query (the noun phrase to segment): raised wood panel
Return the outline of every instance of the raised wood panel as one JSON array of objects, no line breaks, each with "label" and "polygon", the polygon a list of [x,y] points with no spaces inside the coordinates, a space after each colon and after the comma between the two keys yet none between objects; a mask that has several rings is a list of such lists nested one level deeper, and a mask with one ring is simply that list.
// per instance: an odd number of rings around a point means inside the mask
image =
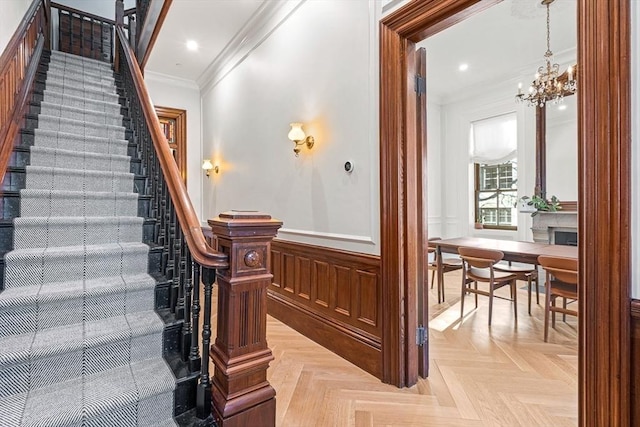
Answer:
[{"label": "raised wood panel", "polygon": [[378,318],[378,306],[375,302],[379,300],[380,293],[380,289],[378,285],[378,278],[376,274],[366,271],[356,270],[354,273],[354,286],[356,295],[354,299],[356,304],[354,308],[356,318],[360,321],[375,326]]},{"label": "raised wood panel", "polygon": [[311,259],[302,257],[297,257],[296,260],[296,294],[301,298],[308,300],[310,300],[311,290]]},{"label": "raised wood panel", "polygon": [[630,351],[631,355],[630,360],[632,361],[631,366],[631,425],[635,426],[640,424],[640,339],[640,300],[633,300],[631,304],[631,342]]},{"label": "raised wood panel", "polygon": [[282,281],[282,255],[280,251],[271,250],[272,263],[271,270],[273,275],[272,286],[280,288]]},{"label": "raised wood panel", "polygon": [[328,287],[320,285],[318,284],[329,283],[330,279],[330,271],[329,264],[325,262],[314,260],[314,273],[312,285],[313,291],[313,301],[318,305],[324,308],[329,308],[329,297],[330,293]]},{"label": "raised wood panel", "polygon": [[300,332],[376,376],[381,376],[381,289],[379,257],[297,243],[275,240],[272,245],[272,270],[274,274],[274,282],[269,288],[269,313]]},{"label": "raised wood panel", "polygon": [[334,267],[335,280],[330,282],[330,286],[332,301],[331,305],[335,312],[348,317],[351,315],[351,270],[349,267],[335,266]]},{"label": "raised wood panel", "polygon": [[290,293],[295,294],[295,256],[287,253],[283,253],[282,262],[283,280],[281,281],[282,289]]}]

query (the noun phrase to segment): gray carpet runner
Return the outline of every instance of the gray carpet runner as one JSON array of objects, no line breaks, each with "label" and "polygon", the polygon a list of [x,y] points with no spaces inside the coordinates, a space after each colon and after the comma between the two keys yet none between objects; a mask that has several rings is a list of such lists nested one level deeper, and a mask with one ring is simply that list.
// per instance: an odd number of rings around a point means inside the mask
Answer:
[{"label": "gray carpet runner", "polygon": [[162,356],[163,323],[154,311],[154,281],[148,274],[148,246],[142,243],[143,219],[136,216],[138,198],[131,173],[124,128],[113,77],[109,64],[52,51],[30,162],[26,169],[26,188],[21,190],[20,215],[14,222],[14,250],[6,254],[5,289],[0,295],[0,426],[172,426],[174,377]]}]

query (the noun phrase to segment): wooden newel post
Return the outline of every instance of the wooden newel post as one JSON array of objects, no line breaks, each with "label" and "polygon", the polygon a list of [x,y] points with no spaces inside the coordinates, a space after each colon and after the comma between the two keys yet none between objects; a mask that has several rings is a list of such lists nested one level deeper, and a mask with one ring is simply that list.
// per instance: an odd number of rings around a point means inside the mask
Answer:
[{"label": "wooden newel post", "polygon": [[274,359],[266,340],[267,288],[273,279],[270,269],[270,245],[282,223],[263,213],[233,211],[223,213],[217,218],[207,221],[218,241],[218,250],[229,256],[229,269],[217,272],[218,300],[217,335],[209,353],[215,367],[212,384],[212,394],[213,414],[220,427],[251,426],[275,426],[275,391],[267,381],[266,374],[269,363]]},{"label": "wooden newel post", "polygon": [[124,24],[124,4],[123,0],[116,0],[115,18],[116,24],[117,25],[122,27]]}]

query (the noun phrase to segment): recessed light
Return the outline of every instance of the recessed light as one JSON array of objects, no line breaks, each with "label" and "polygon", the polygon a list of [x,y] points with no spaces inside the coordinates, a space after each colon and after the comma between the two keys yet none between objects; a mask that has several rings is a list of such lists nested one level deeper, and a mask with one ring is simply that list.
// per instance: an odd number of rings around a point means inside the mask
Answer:
[{"label": "recessed light", "polygon": [[563,111],[567,109],[568,108],[566,104],[562,104],[558,106],[558,110]]},{"label": "recessed light", "polygon": [[199,50],[198,49],[198,45],[196,41],[192,40],[188,40],[186,44],[187,49],[193,51]]},{"label": "recessed light", "polygon": [[461,71],[465,71],[468,70],[469,67],[467,63],[463,63],[461,64],[460,64],[458,68],[460,72]]}]

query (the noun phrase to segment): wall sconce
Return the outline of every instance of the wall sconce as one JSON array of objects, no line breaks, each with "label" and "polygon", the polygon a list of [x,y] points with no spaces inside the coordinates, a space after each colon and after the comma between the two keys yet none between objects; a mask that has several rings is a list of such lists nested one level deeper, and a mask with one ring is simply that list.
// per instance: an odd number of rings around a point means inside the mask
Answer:
[{"label": "wall sconce", "polygon": [[219,173],[219,166],[217,165],[214,166],[211,162],[210,159],[203,159],[202,169],[206,171],[205,173],[208,178],[210,175],[210,171],[213,170],[216,174]]},{"label": "wall sconce", "polygon": [[305,144],[309,150],[313,147],[315,141],[313,136],[306,136],[302,129],[303,123],[290,123],[291,129],[288,134],[288,138],[296,144],[293,150],[297,158],[301,149],[300,145]]}]

